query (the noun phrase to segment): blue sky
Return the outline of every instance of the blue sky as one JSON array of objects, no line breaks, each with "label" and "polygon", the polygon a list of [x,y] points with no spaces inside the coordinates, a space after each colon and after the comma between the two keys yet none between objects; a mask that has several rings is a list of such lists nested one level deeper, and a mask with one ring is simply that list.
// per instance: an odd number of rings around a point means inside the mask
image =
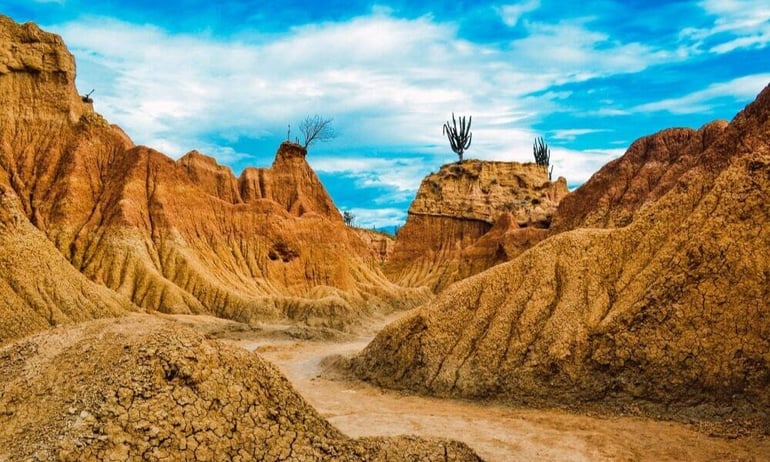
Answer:
[{"label": "blue sky", "polygon": [[452,112],[473,115],[473,143],[465,158],[532,161],[532,139],[542,134],[551,147],[555,175],[565,176],[572,187],[580,184],[606,162],[620,155],[637,138],[671,126],[698,127],[716,118],[730,119],[770,81],[770,3],[766,0],[709,0],[691,1],[601,0],[570,2],[543,0],[505,1],[285,1],[137,0],[0,0],[0,12],[21,22],[30,20],[63,36],[78,62],[78,87],[82,94],[94,89],[95,109],[125,129],[136,143],[148,145],[176,158],[194,148],[215,156],[238,175],[245,166],[269,166],[280,142],[286,138],[287,126],[315,113],[334,118],[337,139],[311,147],[307,160],[320,175],[340,209],[353,211],[360,226],[391,227],[402,222],[423,176],[456,159],[440,129]]}]

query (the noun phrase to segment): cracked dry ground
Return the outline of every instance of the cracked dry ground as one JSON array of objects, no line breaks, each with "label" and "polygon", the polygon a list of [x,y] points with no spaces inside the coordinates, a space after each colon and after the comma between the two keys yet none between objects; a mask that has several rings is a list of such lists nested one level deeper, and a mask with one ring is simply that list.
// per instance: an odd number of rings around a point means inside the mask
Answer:
[{"label": "cracked dry ground", "polygon": [[123,318],[102,320],[52,330],[0,347],[0,457],[0,461],[58,460],[67,461],[243,460],[294,460],[385,461],[416,460],[474,461],[479,459],[467,446],[456,442],[415,437],[351,439],[332,426],[313,409],[272,366],[253,353],[207,338],[198,332],[155,316],[131,315]]}]

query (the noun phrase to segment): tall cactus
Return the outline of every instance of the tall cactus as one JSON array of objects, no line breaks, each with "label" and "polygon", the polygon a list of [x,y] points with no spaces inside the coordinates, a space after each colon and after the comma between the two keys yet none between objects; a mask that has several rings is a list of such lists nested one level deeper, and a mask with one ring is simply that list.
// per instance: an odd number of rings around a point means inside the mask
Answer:
[{"label": "tall cactus", "polygon": [[544,141],[543,137],[539,137],[535,139],[533,147],[534,155],[537,165],[541,166],[547,171],[549,176],[550,181],[552,176],[553,166],[549,171],[550,157],[550,149]]},{"label": "tall cactus", "polygon": [[465,116],[459,117],[460,123],[459,131],[454,114],[452,112],[452,126],[450,126],[448,120],[443,126],[443,132],[448,138],[451,149],[459,156],[459,162],[462,162],[463,158],[463,153],[470,147],[472,136],[470,129],[472,121],[472,116],[469,116],[468,122],[466,127]]}]

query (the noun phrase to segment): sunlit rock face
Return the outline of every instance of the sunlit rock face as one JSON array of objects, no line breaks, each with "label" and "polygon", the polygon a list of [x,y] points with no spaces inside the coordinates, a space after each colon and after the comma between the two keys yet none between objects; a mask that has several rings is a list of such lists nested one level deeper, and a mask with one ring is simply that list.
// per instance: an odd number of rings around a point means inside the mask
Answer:
[{"label": "sunlit rock face", "polygon": [[547,235],[546,230],[559,203],[568,193],[565,178],[550,182],[546,169],[533,163],[502,162],[467,160],[460,163],[448,164],[424,179],[409,210],[407,222],[399,231],[393,253],[388,259],[385,271],[391,280],[410,287],[427,286],[437,292],[454,282],[511,259]]},{"label": "sunlit rock face", "polygon": [[294,143],[282,143],[270,168],[245,170],[239,179],[209,156],[194,151],[176,161],[148,147],[134,145],[125,133],[94,112],[91,100],[76,93],[74,60],[61,39],[30,24],[20,25],[5,17],[0,17],[0,201],[3,210],[0,244],[6,264],[0,274],[1,305],[4,309],[0,338],[13,337],[45,326],[142,309],[176,313],[205,313],[247,322],[269,319],[284,319],[309,325],[346,330],[372,310],[409,308],[426,300],[429,291],[403,289],[390,282],[380,271],[381,258],[344,221],[306,159],[306,150]]},{"label": "sunlit rock face", "polygon": [[688,412],[699,417],[747,416],[766,431],[770,406],[770,311],[770,204],[770,86],[728,125],[717,123],[696,131],[668,130],[634,143],[625,156],[610,164],[582,188],[563,200],[553,224],[596,226],[607,228],[579,228],[554,235],[509,262],[452,285],[430,303],[380,332],[353,364],[360,376],[383,385],[412,389],[435,394],[558,404],[597,402],[652,408],[664,413]]}]

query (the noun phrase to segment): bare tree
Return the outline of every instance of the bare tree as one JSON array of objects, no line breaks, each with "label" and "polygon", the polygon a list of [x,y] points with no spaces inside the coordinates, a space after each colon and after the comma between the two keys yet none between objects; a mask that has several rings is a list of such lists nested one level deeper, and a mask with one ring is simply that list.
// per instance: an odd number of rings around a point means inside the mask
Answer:
[{"label": "bare tree", "polygon": [[300,122],[299,129],[302,134],[304,141],[303,147],[307,148],[312,143],[315,141],[328,141],[336,137],[337,135],[331,125],[333,118],[325,118],[318,115],[308,116]]}]

